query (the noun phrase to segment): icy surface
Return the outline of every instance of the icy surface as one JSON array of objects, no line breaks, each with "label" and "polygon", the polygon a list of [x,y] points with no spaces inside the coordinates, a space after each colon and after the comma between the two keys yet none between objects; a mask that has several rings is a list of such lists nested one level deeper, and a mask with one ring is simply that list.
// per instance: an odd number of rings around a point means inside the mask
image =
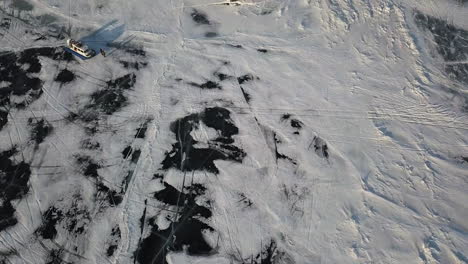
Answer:
[{"label": "icy surface", "polygon": [[[3,0],[0,7],[0,263],[273,263],[277,264],[324,263],[468,263],[468,25],[466,1],[368,0],[105,0]],[[84,61],[64,51],[65,40],[70,37],[81,41],[99,53],[96,57]]]}]

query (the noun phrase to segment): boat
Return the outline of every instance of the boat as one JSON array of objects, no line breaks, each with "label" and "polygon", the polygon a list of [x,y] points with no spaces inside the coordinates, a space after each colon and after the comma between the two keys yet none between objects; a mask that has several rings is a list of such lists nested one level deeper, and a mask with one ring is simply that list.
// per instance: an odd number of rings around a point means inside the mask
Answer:
[{"label": "boat", "polygon": [[90,58],[97,54],[96,53],[95,51],[91,49],[87,46],[80,42],[72,39],[68,39],[67,42],[67,46],[70,50],[79,55],[85,58]]}]

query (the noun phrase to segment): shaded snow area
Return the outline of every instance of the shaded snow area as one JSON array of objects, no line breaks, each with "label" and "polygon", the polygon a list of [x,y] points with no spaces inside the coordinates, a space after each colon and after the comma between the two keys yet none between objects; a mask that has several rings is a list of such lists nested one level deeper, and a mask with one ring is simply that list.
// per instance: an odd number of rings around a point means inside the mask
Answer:
[{"label": "shaded snow area", "polygon": [[[388,263],[468,263],[468,1],[452,0],[220,0],[4,0],[0,4],[0,263],[78,263],[183,264],[188,263],[231,264]],[[65,41],[72,36],[98,52],[94,58],[82,60],[64,50]]]}]

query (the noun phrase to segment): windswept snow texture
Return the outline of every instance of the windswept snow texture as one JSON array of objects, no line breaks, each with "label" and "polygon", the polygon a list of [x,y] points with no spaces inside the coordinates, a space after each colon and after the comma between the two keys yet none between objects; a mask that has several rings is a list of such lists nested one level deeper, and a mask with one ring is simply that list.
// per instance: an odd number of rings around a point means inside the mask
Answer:
[{"label": "windswept snow texture", "polygon": [[[3,0],[0,7],[0,263],[72,263],[175,264],[196,263],[221,264],[398,263],[468,263],[468,26],[466,1],[366,0],[112,0]],[[82,60],[64,50],[66,38],[81,40],[98,53],[94,58]]]}]

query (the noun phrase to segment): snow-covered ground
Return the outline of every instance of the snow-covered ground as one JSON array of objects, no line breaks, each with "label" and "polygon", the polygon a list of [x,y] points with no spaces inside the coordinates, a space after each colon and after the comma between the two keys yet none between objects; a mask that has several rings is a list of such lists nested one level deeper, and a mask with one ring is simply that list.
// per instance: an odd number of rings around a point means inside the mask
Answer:
[{"label": "snow-covered ground", "polygon": [[[0,263],[288,263],[468,263],[468,18],[468,4],[455,0],[438,1],[396,0],[196,0],[4,0],[0,5]],[[67,37],[81,40],[97,51],[101,48],[108,54],[83,61],[62,50]]]}]

